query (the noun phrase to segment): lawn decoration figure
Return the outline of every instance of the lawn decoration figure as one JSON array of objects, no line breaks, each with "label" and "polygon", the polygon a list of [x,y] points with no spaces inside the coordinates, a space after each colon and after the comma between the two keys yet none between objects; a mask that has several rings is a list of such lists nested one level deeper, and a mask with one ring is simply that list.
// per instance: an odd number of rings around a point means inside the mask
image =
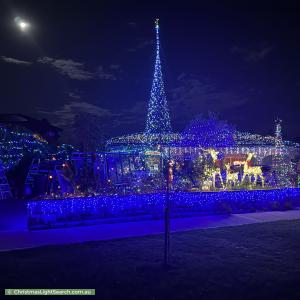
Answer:
[{"label": "lawn decoration figure", "polygon": [[253,185],[257,185],[257,181],[259,177],[262,183],[262,186],[264,186],[264,178],[263,173],[261,167],[257,166],[252,167],[254,166],[249,165],[254,155],[253,153],[249,153],[247,157],[246,161],[244,165],[243,171],[243,175],[242,182],[246,182],[245,181],[247,174],[249,179],[250,179],[251,182],[251,178],[254,177]]},{"label": "lawn decoration figure", "polygon": [[229,187],[236,186],[239,182],[239,172],[232,172],[231,167],[232,166],[228,163],[229,164],[225,164],[226,174],[226,185],[227,189]]},{"label": "lawn decoration figure", "polygon": [[218,167],[218,156],[219,152],[214,150],[215,149],[208,149],[208,153],[210,154],[213,161],[213,167],[207,169],[207,172],[211,172],[210,173],[212,180],[212,187],[215,188],[216,188],[216,180],[217,176],[219,177],[222,189],[224,187],[223,178],[222,179],[221,169],[222,168]]}]

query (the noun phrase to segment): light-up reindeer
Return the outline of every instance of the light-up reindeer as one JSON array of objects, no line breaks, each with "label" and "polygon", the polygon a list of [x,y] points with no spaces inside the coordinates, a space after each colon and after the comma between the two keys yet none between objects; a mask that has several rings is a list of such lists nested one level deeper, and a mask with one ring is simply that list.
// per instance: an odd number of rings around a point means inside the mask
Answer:
[{"label": "light-up reindeer", "polygon": [[221,185],[223,187],[224,187],[223,178],[222,180],[221,170],[219,166],[218,168],[216,163],[218,159],[218,153],[220,152],[213,150],[215,149],[208,149],[208,153],[211,155],[213,162],[213,168],[210,169],[210,174],[212,178],[213,185],[214,189],[216,185],[216,176],[218,175],[220,179]]},{"label": "light-up reindeer", "polygon": [[262,184],[263,187],[264,185],[264,180],[263,173],[261,167],[257,166],[251,167],[253,166],[249,166],[249,162],[250,162],[254,155],[253,153],[249,153],[247,157],[246,161],[244,165],[243,172],[243,176],[242,181],[243,183],[245,179],[247,174],[251,182],[251,178],[253,175],[254,179],[254,184],[258,183],[257,182],[258,177],[260,177]]},{"label": "light-up reindeer", "polygon": [[228,164],[225,164],[226,174],[226,185],[228,188],[229,184],[233,183],[233,185],[236,185],[238,183],[239,179],[238,177],[239,173],[240,172],[231,172],[230,166],[229,162]]}]

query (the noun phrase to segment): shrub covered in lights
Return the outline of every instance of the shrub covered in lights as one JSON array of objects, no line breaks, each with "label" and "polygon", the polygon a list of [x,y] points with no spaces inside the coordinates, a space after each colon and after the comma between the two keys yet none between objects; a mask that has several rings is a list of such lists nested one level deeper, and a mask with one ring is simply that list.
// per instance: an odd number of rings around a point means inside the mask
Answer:
[{"label": "shrub covered in lights", "polygon": [[53,153],[57,160],[64,162],[70,160],[73,152],[77,151],[77,150],[73,145],[67,144],[62,144],[58,146],[57,145],[56,151]]},{"label": "shrub covered in lights", "polygon": [[17,165],[26,155],[38,157],[44,157],[49,151],[47,142],[39,136],[31,133],[19,131],[13,131],[8,129],[4,127],[0,127],[0,157],[6,170],[10,169]]},{"label": "shrub covered in lights", "polygon": [[[54,200],[32,201],[28,203],[29,227],[33,229],[40,228],[67,226],[71,224],[82,224],[83,222],[100,219],[148,216],[157,218],[163,216],[166,193],[155,193],[153,194],[146,194],[122,196],[117,195],[113,196],[101,196],[77,198],[72,198],[61,200]],[[289,209],[300,204],[300,189],[290,189],[267,190],[223,192],[209,192],[197,193],[177,192],[170,195],[172,213],[180,216],[192,213],[222,213],[267,210],[280,210]]]},{"label": "shrub covered in lights", "polygon": [[186,137],[182,142],[184,146],[199,146],[204,148],[221,147],[231,147],[236,144],[234,138],[235,130],[233,126],[229,124],[225,121],[221,120],[213,113],[209,113],[208,118],[204,118],[202,115],[199,115],[188,124],[184,131],[184,136]]}]

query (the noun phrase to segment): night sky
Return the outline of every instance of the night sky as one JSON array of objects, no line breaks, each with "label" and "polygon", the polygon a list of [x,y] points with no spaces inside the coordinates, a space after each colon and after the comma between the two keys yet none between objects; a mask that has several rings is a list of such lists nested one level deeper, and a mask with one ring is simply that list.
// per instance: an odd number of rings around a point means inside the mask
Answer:
[{"label": "night sky", "polygon": [[[111,136],[144,131],[154,65],[154,19],[159,17],[161,38],[163,70],[173,129],[180,132],[195,115],[210,111],[217,112],[222,119],[226,119],[240,130],[265,134],[272,134],[274,130],[274,120],[277,116],[283,119],[283,133],[285,138],[294,139],[300,136],[299,108],[300,92],[300,6],[292,5],[278,6],[273,4],[251,1],[243,7],[237,2],[219,1],[208,5],[197,1],[182,1],[178,4],[165,1],[136,1],[136,3],[124,1],[88,1],[52,0],[35,1],[0,1],[0,47],[1,113],[20,113],[39,118],[46,118],[55,125],[65,129],[63,139],[67,140],[68,130],[77,114],[88,113],[96,115],[103,124],[106,136]],[[30,22],[31,26],[27,32],[20,31],[13,19],[18,16]]]}]

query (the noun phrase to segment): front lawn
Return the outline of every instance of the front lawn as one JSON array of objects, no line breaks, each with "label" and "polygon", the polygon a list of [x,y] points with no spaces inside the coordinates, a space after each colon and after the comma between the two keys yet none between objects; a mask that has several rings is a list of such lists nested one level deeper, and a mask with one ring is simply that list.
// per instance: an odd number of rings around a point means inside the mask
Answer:
[{"label": "front lawn", "polygon": [[0,253],[0,288],[96,288],[97,299],[216,299],[278,299],[282,300],[291,299],[300,299],[300,220],[296,220],[222,228],[190,231],[173,234],[171,239],[172,259],[172,267],[166,271],[162,266],[163,250],[163,236],[159,235],[140,238],[132,238],[109,241],[90,242],[81,244],[61,246],[54,246]]}]

